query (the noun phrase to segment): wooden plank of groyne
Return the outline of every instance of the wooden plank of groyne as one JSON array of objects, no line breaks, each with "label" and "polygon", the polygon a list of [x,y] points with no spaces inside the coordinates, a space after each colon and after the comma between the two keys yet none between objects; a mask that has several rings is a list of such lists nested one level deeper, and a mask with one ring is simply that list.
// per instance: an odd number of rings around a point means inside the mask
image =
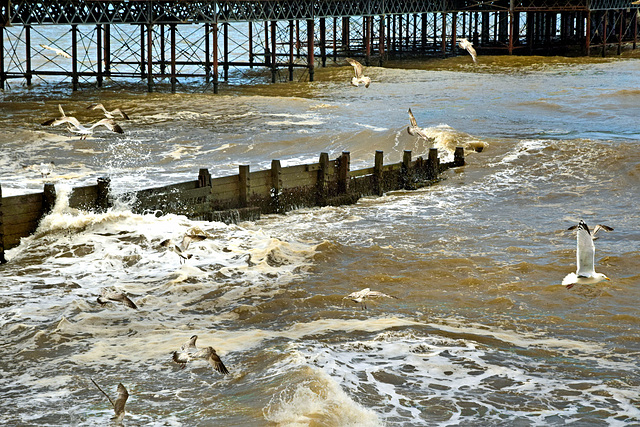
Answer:
[{"label": "wooden plank of groyne", "polygon": [[5,217],[16,215],[21,215],[27,212],[36,212],[41,214],[43,210],[42,199],[42,194],[40,193],[38,198],[30,199],[28,203],[16,204],[9,204],[5,203],[6,199],[3,200],[2,211]]},{"label": "wooden plank of groyne", "polygon": [[95,208],[97,203],[98,195],[98,185],[90,185],[92,186],[78,187],[74,188],[69,196],[69,207],[78,209],[91,210]]},{"label": "wooden plank of groyne", "polygon": [[21,195],[5,197],[2,200],[2,204],[3,208],[10,206],[35,203],[42,203],[43,193],[34,193],[26,195]]},{"label": "wooden plank of groyne", "polygon": [[284,188],[288,188],[315,185],[317,178],[318,171],[320,168],[318,163],[317,168],[308,168],[309,165],[290,166],[282,168],[281,173],[281,177]]},{"label": "wooden plank of groyne", "polygon": [[251,197],[257,196],[266,197],[270,197],[271,195],[272,184],[271,169],[255,172],[251,172],[250,176],[250,180],[251,184],[250,191]]}]

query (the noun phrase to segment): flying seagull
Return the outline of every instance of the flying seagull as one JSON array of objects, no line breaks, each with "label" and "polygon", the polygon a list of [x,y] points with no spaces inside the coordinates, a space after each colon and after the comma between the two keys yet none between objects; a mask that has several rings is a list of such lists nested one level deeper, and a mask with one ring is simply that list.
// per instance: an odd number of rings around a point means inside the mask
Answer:
[{"label": "flying seagull", "polygon": [[69,125],[68,130],[81,135],[81,139],[85,139],[89,135],[93,133],[94,128],[100,126],[104,126],[113,132],[120,133],[120,134],[124,133],[123,129],[112,119],[105,118],[95,123],[89,127],[83,125],[74,117],[66,115],[60,104],[58,106],[62,116],[52,119],[50,119],[42,123],[43,126],[57,126],[66,123]]},{"label": "flying seagull", "polygon": [[185,253],[187,250],[191,242],[197,242],[205,240],[207,237],[206,235],[194,234],[185,234],[180,244],[175,243],[172,239],[166,239],[160,243],[161,246],[166,247],[175,252],[179,255],[181,264],[192,257],[192,254]]},{"label": "flying seagull", "polygon": [[350,58],[346,58],[347,62],[349,62],[353,67],[355,76],[351,80],[351,84],[356,87],[360,84],[364,84],[367,89],[371,83],[371,79],[368,77],[363,75],[363,68],[362,64],[355,60]]},{"label": "flying seagull", "polygon": [[459,47],[468,51],[468,52],[471,56],[474,63],[478,62],[477,61],[477,55],[475,50],[473,47],[471,42],[469,42],[466,38],[462,38],[460,39],[459,40]]},{"label": "flying seagull", "polygon": [[385,294],[381,292],[377,291],[371,291],[370,288],[365,288],[360,291],[354,292],[343,298],[344,299],[350,299],[357,303],[362,303],[363,309],[367,309],[365,299],[370,298],[376,298],[381,297],[392,298],[397,299],[397,297]]},{"label": "flying seagull", "polygon": [[113,288],[101,288],[101,295],[97,298],[97,302],[102,305],[106,304],[110,302],[122,302],[126,306],[134,309],[138,308],[136,304],[123,292],[118,291]]},{"label": "flying seagull", "polygon": [[407,131],[411,136],[417,136],[426,140],[431,140],[434,138],[429,137],[426,133],[422,128],[418,127],[417,122],[410,108],[409,108],[408,112],[410,121],[410,126],[407,127]]},{"label": "flying seagull", "polygon": [[90,378],[96,387],[105,395],[112,405],[114,409],[115,414],[112,418],[118,424],[122,423],[123,419],[125,415],[125,405],[127,400],[129,396],[127,389],[120,383],[117,388],[118,396],[114,402],[104,390],[91,378]]},{"label": "flying seagull", "polygon": [[121,109],[117,108],[111,111],[106,110],[106,109],[101,102],[97,104],[93,104],[86,108],[92,110],[101,109],[104,113],[105,117],[110,119],[114,119],[116,115],[118,115],[122,118],[126,120],[130,120],[129,116],[123,111]]},{"label": "flying seagull", "polygon": [[197,335],[193,335],[187,342],[182,345],[179,351],[174,351],[172,355],[173,361],[181,365],[182,370],[189,361],[197,359],[206,359],[207,361],[215,370],[224,375],[228,374],[229,372],[219,357],[214,349],[210,346],[199,350],[195,344],[198,337]]},{"label": "flying seagull", "polygon": [[576,254],[577,262],[577,269],[576,273],[570,273],[563,279],[562,284],[568,289],[572,288],[575,284],[595,284],[605,280],[610,280],[605,274],[595,272],[594,266],[595,260],[595,246],[593,242],[596,238],[595,236],[598,231],[602,229],[608,232],[614,230],[611,227],[599,224],[595,226],[592,234],[584,221],[580,220],[579,224],[571,227],[567,230],[573,230],[577,228],[577,250]]},{"label": "flying seagull", "polygon": [[50,50],[56,53],[56,54],[65,58],[71,58],[71,55],[60,49],[48,46],[49,45],[40,44],[40,45],[43,49]]}]

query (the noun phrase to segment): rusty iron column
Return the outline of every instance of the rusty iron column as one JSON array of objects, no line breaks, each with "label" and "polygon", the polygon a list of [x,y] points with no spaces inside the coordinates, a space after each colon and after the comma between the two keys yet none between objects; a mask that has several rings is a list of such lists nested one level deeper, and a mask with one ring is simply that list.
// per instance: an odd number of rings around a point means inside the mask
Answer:
[{"label": "rusty iron column", "polygon": [[[276,52],[277,44],[276,46],[277,28],[277,21],[273,20],[270,22],[271,42],[271,82],[274,83],[276,82],[277,74],[277,59]],[[225,41],[227,38],[227,34],[225,34]]]},{"label": "rusty iron column", "polygon": [[145,79],[146,78],[145,69],[146,68],[145,63],[145,59],[146,55],[145,50],[145,37],[144,32],[145,28],[143,24],[141,25],[140,26],[140,75],[141,79]]},{"label": "rusty iron column", "polygon": [[229,43],[228,45],[229,37],[229,22],[223,22],[223,56],[224,54],[223,63],[223,77],[225,82],[228,82],[229,78]]},{"label": "rusty iron column", "polygon": [[380,27],[379,32],[379,66],[383,66],[384,61],[385,49],[385,16],[381,14],[379,18],[380,22],[379,27]]},{"label": "rusty iron column", "polygon": [[508,54],[511,55],[513,54],[514,40],[514,16],[515,2],[514,0],[510,0],[509,11],[509,35]]},{"label": "rusty iron column", "polygon": [[370,65],[371,45],[371,27],[370,25],[371,21],[371,17],[363,17],[364,33],[365,55],[365,65],[368,66]]},{"label": "rusty iron column", "polygon": [[26,50],[25,54],[26,56],[25,73],[25,77],[27,86],[31,86],[32,82],[32,75],[31,52],[31,25],[27,25],[24,27],[25,31],[25,46]]},{"label": "rusty iron column", "polygon": [[171,55],[171,75],[170,79],[171,81],[171,92],[174,93],[176,92],[177,77],[176,76],[176,24],[170,24],[170,41],[171,47],[170,45]]},{"label": "rusty iron column", "polygon": [[319,27],[320,35],[320,49],[322,68],[326,67],[326,20],[323,16],[319,21],[320,29]]},{"label": "rusty iron column", "polygon": [[607,33],[608,29],[607,23],[608,19],[608,11],[605,11],[603,14],[602,24],[603,28],[602,35],[602,57],[604,58],[606,55],[606,47],[608,35]]},{"label": "rusty iron column", "polygon": [[441,31],[442,42],[441,46],[443,58],[444,57],[446,56],[446,35],[447,37],[446,28],[446,12],[443,12],[442,15],[442,33]]},{"label": "rusty iron column", "polygon": [[253,67],[254,56],[253,49],[253,22],[251,21],[249,22],[248,23],[248,46],[249,64],[249,68],[252,69]]},{"label": "rusty iron column", "polygon": [[212,25],[213,43],[212,41],[213,69],[213,78],[214,94],[217,94],[219,89],[219,72],[218,67],[219,69],[218,56],[218,25],[216,21]]},{"label": "rusty iron column", "polygon": [[102,87],[103,79],[103,47],[102,34],[103,30],[101,24],[96,24],[96,53],[97,69],[96,82],[98,87]]},{"label": "rusty iron column", "polygon": [[451,44],[452,52],[456,52],[457,36],[457,12],[452,12],[452,30],[451,39],[452,37]]},{"label": "rusty iron column", "polygon": [[293,81],[294,74],[293,70],[294,60],[294,21],[289,19],[289,62],[288,66],[289,76],[289,81]]},{"label": "rusty iron column", "polygon": [[72,64],[72,90],[77,91],[79,87],[78,72],[78,67],[77,44],[77,25],[73,24],[72,26],[72,52],[71,56]]},{"label": "rusty iron column", "polygon": [[210,25],[207,21],[204,26],[204,31],[205,37],[204,35],[205,47],[205,77],[207,86],[210,80],[211,71],[211,67],[210,54],[211,56],[210,47],[210,40],[209,35],[210,31]]},{"label": "rusty iron column", "polygon": [[110,24],[104,24],[104,47],[103,52],[104,68],[104,72],[105,76],[109,76],[110,74],[111,61],[110,40]]},{"label": "rusty iron column", "polygon": [[618,38],[617,55],[621,55],[622,48],[623,26],[625,18],[625,14],[624,10],[619,10],[618,12],[619,28]]},{"label": "rusty iron column", "polygon": [[153,61],[152,57],[153,51],[152,47],[153,41],[153,24],[147,24],[147,82],[148,92],[153,92],[153,71],[152,67],[153,65]]},{"label": "rusty iron column", "polygon": [[312,82],[314,81],[314,65],[315,67],[314,60],[314,20],[310,18],[307,22],[307,35],[308,51],[307,53],[308,57],[309,77],[309,81]]},{"label": "rusty iron column", "polygon": [[585,46],[586,56],[590,56],[591,42],[591,12],[590,10],[586,12],[586,20],[585,41]]},{"label": "rusty iron column", "polygon": [[165,24],[159,24],[160,46],[160,73],[163,78],[166,76],[166,57],[165,53],[166,47]]}]

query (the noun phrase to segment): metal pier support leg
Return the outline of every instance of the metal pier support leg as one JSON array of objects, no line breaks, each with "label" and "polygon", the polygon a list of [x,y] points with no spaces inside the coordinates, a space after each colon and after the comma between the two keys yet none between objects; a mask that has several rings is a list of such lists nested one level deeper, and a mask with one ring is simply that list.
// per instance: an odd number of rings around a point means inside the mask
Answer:
[{"label": "metal pier support leg", "polygon": [[96,28],[96,55],[97,53],[96,59],[97,63],[96,82],[98,87],[102,87],[103,79],[103,61],[102,54],[103,56],[102,25],[97,23]]},{"label": "metal pier support leg", "polygon": [[309,77],[309,81],[312,82],[314,81],[314,21],[312,18],[307,21],[308,52],[307,53],[308,57]]},{"label": "metal pier support leg", "polygon": [[289,62],[288,66],[289,76],[289,81],[293,81],[294,73],[293,74],[294,56],[294,21],[289,19]]},{"label": "metal pier support leg", "polygon": [[152,47],[153,43],[153,25],[148,23],[147,28],[147,82],[148,92],[153,92],[153,59],[152,55],[153,51]]},{"label": "metal pier support leg", "polygon": [[229,78],[229,23],[224,21],[223,26],[223,56],[224,54],[223,63],[223,77],[225,82],[228,82]]},{"label": "metal pier support leg", "polygon": [[72,52],[71,56],[72,64],[72,90],[77,91],[79,87],[78,72],[78,65],[77,44],[78,40],[77,39],[77,25],[72,25]]},{"label": "metal pier support leg", "polygon": [[210,80],[211,69],[210,56],[210,40],[209,36],[210,30],[210,25],[208,22],[204,24],[204,31],[205,37],[204,35],[205,47],[205,75],[206,83],[208,84]]},{"label": "metal pier support leg", "polygon": [[105,76],[109,76],[110,74],[111,61],[110,40],[110,24],[105,24],[104,29],[104,70]]},{"label": "metal pier support leg", "polygon": [[6,77],[5,72],[4,49],[4,27],[0,27],[0,90],[4,90]]},{"label": "metal pier support leg", "polygon": [[379,66],[383,66],[384,61],[385,49],[385,16],[380,14],[379,21]]},{"label": "metal pier support leg", "polygon": [[319,23],[320,27],[319,32],[320,30],[320,50],[322,67],[326,67],[326,20],[323,16],[323,18],[320,18],[320,22]]},{"label": "metal pier support leg", "polygon": [[213,44],[213,49],[212,53],[213,57],[213,76],[214,94],[218,93],[219,86],[218,53],[218,26],[217,22],[212,24]]},{"label": "metal pier support leg", "polygon": [[[276,54],[276,39],[277,21],[270,21],[271,43],[271,82],[274,83],[276,82],[277,72],[276,63],[277,59]],[[226,41],[226,34],[225,39]]]},{"label": "metal pier support leg", "polygon": [[171,48],[170,46],[171,52],[171,92],[174,93],[176,92],[177,79],[176,76],[176,24],[170,24],[170,35],[171,41],[170,39]]},{"label": "metal pier support leg", "polygon": [[25,29],[25,33],[26,63],[25,65],[26,67],[25,77],[27,86],[31,86],[32,82],[32,75],[31,52],[31,26],[26,24]]}]

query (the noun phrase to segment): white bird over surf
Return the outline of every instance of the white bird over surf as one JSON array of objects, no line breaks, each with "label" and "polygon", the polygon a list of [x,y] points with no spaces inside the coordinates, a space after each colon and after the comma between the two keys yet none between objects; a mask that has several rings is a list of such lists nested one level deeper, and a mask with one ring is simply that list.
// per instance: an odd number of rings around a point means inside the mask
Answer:
[{"label": "white bird over surf", "polygon": [[71,55],[70,55],[64,51],[58,48],[55,48],[44,44],[40,44],[40,46],[44,49],[52,51],[56,53],[56,54],[65,58],[71,58]]},{"label": "white bird over surf", "polygon": [[117,424],[121,424],[124,418],[125,414],[125,405],[127,400],[129,396],[128,392],[124,385],[120,383],[117,388],[118,396],[114,402],[104,390],[91,378],[90,378],[96,387],[105,395],[112,405],[114,409],[115,414],[112,418]]},{"label": "white bird over surf", "polygon": [[102,305],[106,304],[110,302],[121,302],[126,306],[135,309],[139,308],[137,306],[124,292],[118,291],[114,288],[101,288],[101,295],[97,298],[97,302]]},{"label": "white bird over surf", "polygon": [[363,68],[362,64],[355,60],[351,58],[346,58],[346,61],[354,67],[354,72],[355,76],[351,80],[351,84],[356,87],[360,85],[360,84],[364,84],[367,89],[371,83],[371,79],[363,74]]},{"label": "white bird over surf", "polygon": [[72,116],[67,116],[59,103],[58,107],[62,115],[56,118],[47,120],[41,124],[44,126],[57,126],[66,123],[69,125],[67,130],[81,135],[81,139],[85,139],[89,135],[93,134],[94,129],[99,126],[103,126],[113,132],[123,134],[124,132],[122,128],[112,119],[105,118],[88,127],[81,124],[78,119]]},{"label": "white bird over surf", "polygon": [[397,297],[382,293],[383,292],[369,290],[371,288],[365,288],[360,291],[353,292],[342,299],[350,299],[357,303],[362,303],[363,309],[367,309],[365,299],[376,298],[389,298],[398,299]]},{"label": "white bird over surf", "polygon": [[197,242],[205,240],[207,236],[203,234],[185,234],[180,244],[176,243],[171,239],[166,239],[160,243],[161,246],[166,247],[175,252],[180,258],[180,263],[186,262],[186,260],[191,258],[193,255],[186,252],[192,242]]},{"label": "white bird over surf", "polygon": [[434,140],[426,134],[425,130],[419,127],[415,118],[410,108],[409,107],[408,111],[410,122],[410,126],[407,127],[407,131],[410,135],[419,137],[424,139],[428,141]]},{"label": "white bird over surf", "polygon": [[459,38],[459,47],[466,50],[471,56],[472,59],[475,64],[477,61],[477,55],[475,50],[473,47],[472,43],[470,42],[465,38],[461,38],[460,40]]},{"label": "white bird over surf", "polygon": [[179,351],[174,351],[172,355],[173,361],[181,365],[183,370],[187,363],[193,360],[200,359],[204,359],[218,372],[224,375],[229,374],[229,372],[219,357],[214,349],[210,346],[200,349],[196,345],[197,335],[192,335],[190,339],[181,346]]},{"label": "white bird over surf", "polygon": [[599,224],[595,226],[592,234],[584,221],[580,220],[579,224],[571,227],[567,230],[572,230],[577,229],[577,250],[576,254],[577,262],[577,269],[576,273],[570,273],[563,279],[562,284],[570,289],[576,284],[595,284],[610,279],[604,274],[595,272],[594,263],[595,265],[595,247],[594,242],[596,233],[600,230],[613,231],[611,227]]},{"label": "white bird over surf", "polygon": [[94,110],[98,109],[102,110],[106,118],[113,119],[115,119],[117,114],[118,115],[125,120],[130,120],[129,116],[122,110],[119,108],[109,111],[106,109],[102,103],[96,103],[98,104],[93,104],[86,108],[89,109]]}]

